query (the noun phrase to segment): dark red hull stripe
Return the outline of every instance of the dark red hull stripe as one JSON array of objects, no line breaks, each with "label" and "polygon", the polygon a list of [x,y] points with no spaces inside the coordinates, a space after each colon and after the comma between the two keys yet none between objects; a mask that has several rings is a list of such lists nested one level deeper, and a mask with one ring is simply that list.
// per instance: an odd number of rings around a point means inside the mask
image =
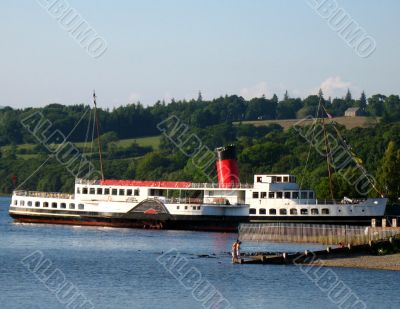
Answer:
[{"label": "dark red hull stripe", "polygon": [[14,219],[20,222],[31,223],[39,223],[56,224],[73,225],[96,226],[118,227],[127,228],[138,228],[161,229],[186,230],[225,232],[237,232],[239,224],[243,220],[219,220],[206,221],[204,220],[159,220],[155,218],[151,220],[147,219],[139,219],[135,220],[129,219],[90,217],[66,217],[60,216],[56,217],[46,216],[38,216],[15,214],[10,214]]}]

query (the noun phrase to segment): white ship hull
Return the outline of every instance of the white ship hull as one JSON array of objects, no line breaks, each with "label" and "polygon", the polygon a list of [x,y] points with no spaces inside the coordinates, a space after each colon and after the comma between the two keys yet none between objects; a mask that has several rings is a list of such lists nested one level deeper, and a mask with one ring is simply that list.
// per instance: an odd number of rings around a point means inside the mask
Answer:
[{"label": "white ship hull", "polygon": [[254,185],[240,185],[234,188],[222,188],[218,185],[175,182],[101,181],[80,180],[76,181],[74,194],[46,193],[40,192],[14,191],[9,212],[12,217],[23,222],[50,223],[126,227],[180,229],[220,231],[236,231],[240,223],[253,222],[297,222],[308,223],[357,224],[368,225],[372,219],[384,216],[387,200],[383,198],[368,199],[362,201],[346,199],[339,201],[318,201],[311,190],[301,190],[290,175],[255,175]]}]

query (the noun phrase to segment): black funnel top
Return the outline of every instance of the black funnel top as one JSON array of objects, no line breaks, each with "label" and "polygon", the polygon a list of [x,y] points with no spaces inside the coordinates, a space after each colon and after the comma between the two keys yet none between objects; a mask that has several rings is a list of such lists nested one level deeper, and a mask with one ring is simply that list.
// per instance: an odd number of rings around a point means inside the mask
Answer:
[{"label": "black funnel top", "polygon": [[216,149],[216,152],[217,160],[236,160],[236,146],[234,145],[227,145],[229,146],[220,147]]}]

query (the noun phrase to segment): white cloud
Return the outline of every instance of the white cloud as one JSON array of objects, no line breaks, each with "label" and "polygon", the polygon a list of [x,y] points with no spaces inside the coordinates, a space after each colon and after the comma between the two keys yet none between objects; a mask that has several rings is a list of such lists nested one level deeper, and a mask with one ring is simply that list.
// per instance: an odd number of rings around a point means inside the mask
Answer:
[{"label": "white cloud", "polygon": [[331,96],[332,97],[344,96],[347,90],[348,89],[352,87],[352,83],[350,82],[343,81],[340,76],[336,76],[334,77],[330,77],[326,79],[320,84],[319,88],[314,91],[313,94],[317,94],[319,89],[321,88],[323,92],[324,96],[327,97]]},{"label": "white cloud", "polygon": [[130,94],[128,99],[129,103],[135,103],[139,101],[140,101],[141,96],[139,95],[141,94],[136,93],[132,93]]},{"label": "white cloud", "polygon": [[241,89],[240,94],[243,97],[247,100],[257,97],[262,97],[263,95],[267,96],[268,95],[268,91],[267,84],[265,81],[261,81],[255,85]]}]

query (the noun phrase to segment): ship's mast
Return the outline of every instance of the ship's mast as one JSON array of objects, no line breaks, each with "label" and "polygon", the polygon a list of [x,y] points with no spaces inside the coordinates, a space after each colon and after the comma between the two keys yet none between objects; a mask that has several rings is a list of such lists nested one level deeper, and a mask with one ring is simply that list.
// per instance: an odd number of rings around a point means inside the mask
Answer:
[{"label": "ship's mast", "polygon": [[97,134],[98,146],[99,157],[100,165],[101,177],[103,181],[104,179],[103,165],[102,158],[102,150],[100,136],[100,127],[98,115],[96,100],[96,95],[94,90],[93,92],[93,100],[95,112],[95,118]]},{"label": "ship's mast", "polygon": [[328,173],[329,188],[332,200],[334,199],[333,189],[332,176],[331,163],[333,163],[333,158],[331,161],[331,148],[330,146],[326,128],[324,111],[328,116],[326,109],[324,105],[324,100],[321,92],[319,95],[319,103],[317,113],[317,119],[318,119],[322,126],[324,138],[325,149],[326,153],[325,153],[327,165]]}]

